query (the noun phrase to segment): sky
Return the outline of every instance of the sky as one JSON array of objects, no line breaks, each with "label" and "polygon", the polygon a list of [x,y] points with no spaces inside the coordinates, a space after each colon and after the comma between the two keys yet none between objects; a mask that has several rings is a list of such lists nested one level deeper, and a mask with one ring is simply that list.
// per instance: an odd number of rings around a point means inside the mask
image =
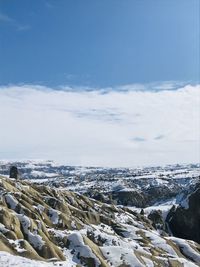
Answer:
[{"label": "sky", "polygon": [[74,85],[98,87],[103,87],[137,83],[146,83],[164,81],[198,82],[199,60],[199,18],[200,0],[83,0],[43,0],[37,1],[27,0],[5,0],[0,0],[0,57],[1,62],[0,71],[0,84],[8,84],[31,83],[52,86],[58,86],[67,84]]},{"label": "sky", "polygon": [[127,167],[142,165],[157,165],[164,164],[200,162],[200,32],[200,0],[194,0],[76,0],[44,0],[38,1],[20,0],[0,0],[0,159],[51,159],[71,165]]}]

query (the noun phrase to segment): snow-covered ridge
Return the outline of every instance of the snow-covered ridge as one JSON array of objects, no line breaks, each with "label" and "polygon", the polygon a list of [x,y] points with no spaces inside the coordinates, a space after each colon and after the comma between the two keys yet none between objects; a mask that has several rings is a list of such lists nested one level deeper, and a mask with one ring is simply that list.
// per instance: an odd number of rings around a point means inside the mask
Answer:
[{"label": "snow-covered ridge", "polygon": [[[10,165],[14,164],[20,169],[22,179],[31,179],[32,182],[45,184],[57,188],[59,187],[80,193],[84,193],[88,196],[99,199],[99,193],[104,193],[104,201],[106,201],[112,197],[116,204],[139,206],[138,203],[128,203],[131,201],[124,201],[123,197],[121,198],[123,192],[135,192],[141,195],[144,194],[145,202],[147,206],[154,204],[156,202],[170,199],[180,193],[187,188],[194,187],[199,178],[200,172],[200,164],[171,165],[154,167],[132,168],[102,168],[60,165],[52,161],[30,161],[11,162],[5,161],[0,161],[0,174],[4,175],[8,175]],[[160,198],[162,195],[164,199]]]},{"label": "snow-covered ridge", "polygon": [[70,267],[74,266],[103,267],[110,267],[129,266],[133,267],[158,266],[181,266],[190,267],[199,266],[199,257],[200,245],[194,242],[171,237],[163,230],[156,230],[151,220],[137,212],[125,207],[119,207],[103,203],[69,191],[51,188],[43,185],[36,185],[28,181],[18,181],[0,176],[0,266],[9,267],[13,264],[17,267],[25,266],[28,267],[45,266],[50,267],[57,266]]}]

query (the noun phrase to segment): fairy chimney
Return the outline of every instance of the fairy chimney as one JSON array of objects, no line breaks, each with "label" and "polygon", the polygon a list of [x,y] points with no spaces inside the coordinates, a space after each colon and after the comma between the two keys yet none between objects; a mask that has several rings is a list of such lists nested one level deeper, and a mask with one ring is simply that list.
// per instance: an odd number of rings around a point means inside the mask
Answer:
[{"label": "fairy chimney", "polygon": [[17,167],[15,166],[11,166],[10,171],[10,176],[8,177],[13,178],[18,180],[19,178],[19,172]]}]

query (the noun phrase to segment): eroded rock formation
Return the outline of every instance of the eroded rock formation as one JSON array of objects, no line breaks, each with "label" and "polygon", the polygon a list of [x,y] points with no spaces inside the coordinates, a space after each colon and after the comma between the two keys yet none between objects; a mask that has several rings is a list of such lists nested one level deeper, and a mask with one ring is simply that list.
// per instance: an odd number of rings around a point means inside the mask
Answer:
[{"label": "eroded rock formation", "polygon": [[65,266],[61,262],[70,262],[71,266],[106,267],[113,266],[117,267],[121,266],[125,267],[132,266],[138,267],[147,266],[167,267],[176,266],[198,266],[200,259],[200,246],[196,243],[160,234],[153,226],[151,221],[144,216],[127,208],[121,208],[90,199],[82,195],[64,190],[53,189],[42,185],[34,185],[29,182],[21,181],[0,177],[0,251],[6,251],[13,255],[18,255],[35,260],[50,261],[60,261],[59,266]]},{"label": "eroded rock formation", "polygon": [[199,243],[200,243],[200,184],[198,184],[193,192],[189,194],[187,198],[177,207],[174,206],[168,215],[166,220],[168,224],[173,235],[182,238],[193,240]]}]

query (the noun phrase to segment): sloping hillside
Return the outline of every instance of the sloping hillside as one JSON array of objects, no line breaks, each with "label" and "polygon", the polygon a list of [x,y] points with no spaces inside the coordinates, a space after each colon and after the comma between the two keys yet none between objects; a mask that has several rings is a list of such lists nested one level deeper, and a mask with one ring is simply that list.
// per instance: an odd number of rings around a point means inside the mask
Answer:
[{"label": "sloping hillside", "polygon": [[41,185],[35,185],[28,182],[21,181],[0,177],[0,252],[0,265],[5,267],[10,266],[49,266],[84,266],[93,267],[97,266],[108,267],[106,266],[123,267],[157,266],[163,267],[167,266],[178,267],[200,266],[200,245],[192,241],[188,241],[169,236],[163,231],[158,232],[154,229],[150,220],[143,216],[126,208],[121,208],[92,200],[82,195],[63,190],[57,190]]}]

